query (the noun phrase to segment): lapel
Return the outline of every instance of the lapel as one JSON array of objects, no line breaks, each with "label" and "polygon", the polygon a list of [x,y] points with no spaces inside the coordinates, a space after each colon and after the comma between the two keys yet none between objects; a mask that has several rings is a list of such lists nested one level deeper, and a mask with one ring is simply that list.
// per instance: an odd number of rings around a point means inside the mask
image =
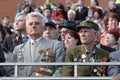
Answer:
[{"label": "lapel", "polygon": [[[40,50],[45,48],[46,50],[47,46],[44,44],[42,44],[46,42],[44,41],[46,41],[43,37],[38,41],[37,42],[35,45],[36,48],[35,53],[35,57],[34,55],[35,59],[34,57],[34,62],[41,62],[41,60],[43,56],[44,55],[39,53]],[[35,67],[36,66],[32,66],[30,70],[29,71],[28,76],[31,76],[33,74]]]}]

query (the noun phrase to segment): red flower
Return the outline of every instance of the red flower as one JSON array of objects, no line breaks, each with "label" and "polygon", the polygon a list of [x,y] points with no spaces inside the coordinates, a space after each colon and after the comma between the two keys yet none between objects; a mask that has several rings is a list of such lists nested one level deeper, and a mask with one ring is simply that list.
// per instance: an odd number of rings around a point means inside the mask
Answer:
[{"label": "red flower", "polygon": [[51,52],[49,52],[49,56],[52,57],[53,55],[53,53]]},{"label": "red flower", "polygon": [[35,72],[39,73],[40,71],[40,67],[38,66],[35,67]]}]

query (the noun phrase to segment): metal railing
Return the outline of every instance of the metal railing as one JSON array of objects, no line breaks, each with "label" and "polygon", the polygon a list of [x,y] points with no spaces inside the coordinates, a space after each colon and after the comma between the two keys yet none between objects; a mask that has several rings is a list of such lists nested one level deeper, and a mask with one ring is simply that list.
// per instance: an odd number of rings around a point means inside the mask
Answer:
[{"label": "metal railing", "polygon": [[[68,63],[64,62],[60,63],[56,62],[58,63],[0,63],[0,65],[9,66],[15,66],[14,75],[14,77],[1,77],[0,80],[2,79],[3,80],[24,80],[22,79],[27,80],[47,80],[45,79],[50,80],[54,80],[52,79],[57,80],[74,80],[72,79],[77,80],[110,80],[113,78],[111,77],[78,77],[77,74],[77,66],[87,66],[100,65],[104,65],[108,66],[112,65],[116,66],[115,65],[117,66],[120,65],[120,62],[83,62],[85,63],[81,62],[66,62]],[[35,66],[36,65],[44,65],[48,66],[46,65],[53,66],[70,66],[70,65],[74,66],[74,77],[19,77],[17,76],[18,66]]]}]

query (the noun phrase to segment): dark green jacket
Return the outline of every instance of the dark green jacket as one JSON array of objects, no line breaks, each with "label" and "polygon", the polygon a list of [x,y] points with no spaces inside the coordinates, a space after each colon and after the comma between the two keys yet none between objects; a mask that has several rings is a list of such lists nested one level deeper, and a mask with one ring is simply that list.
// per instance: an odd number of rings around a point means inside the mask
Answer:
[{"label": "dark green jacket", "polygon": [[[67,49],[66,54],[65,62],[81,62],[86,61],[84,62],[89,62],[88,56],[86,52],[85,47],[82,45],[81,45]],[[80,76],[105,76],[106,74],[106,66],[78,66],[77,69],[77,75]],[[96,48],[96,51],[94,57],[95,62],[104,62],[108,61],[108,55],[109,55],[107,51],[100,49]],[[62,69],[62,76],[74,76],[74,70],[73,66],[63,66]]]}]

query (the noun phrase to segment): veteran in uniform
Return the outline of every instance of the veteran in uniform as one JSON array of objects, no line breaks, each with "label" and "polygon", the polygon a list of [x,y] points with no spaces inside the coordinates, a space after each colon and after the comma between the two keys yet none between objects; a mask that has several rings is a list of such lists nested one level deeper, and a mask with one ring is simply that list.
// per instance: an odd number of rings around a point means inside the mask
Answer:
[{"label": "veteran in uniform", "polygon": [[[43,37],[42,36],[44,29],[45,23],[43,15],[39,13],[33,12],[29,13],[26,17],[26,30],[28,34],[29,38],[29,42],[28,40],[27,42],[20,45],[16,46],[13,52],[13,62],[28,63],[34,63],[45,62],[43,63],[48,62],[63,62],[65,54],[64,51],[63,44],[61,42],[53,40],[48,40]],[[36,77],[53,76],[60,76],[60,72],[61,68],[60,67],[46,66],[41,66],[37,65],[39,66],[20,66],[18,69],[18,76],[21,77],[34,77],[38,76]],[[13,69],[12,69],[8,72],[11,73],[12,73]]]},{"label": "veteran in uniform", "polygon": [[[87,20],[83,21],[77,25],[77,29],[79,32],[79,34],[82,45],[81,45],[67,49],[66,53],[65,62],[104,62],[108,61],[108,52],[104,50],[100,49],[95,46],[95,41],[97,34],[97,32],[99,29],[97,24],[91,21]],[[105,76],[106,74],[106,66],[78,66],[77,69],[77,76]],[[63,66],[62,69],[62,76],[74,76],[74,67],[72,66]]]}]

